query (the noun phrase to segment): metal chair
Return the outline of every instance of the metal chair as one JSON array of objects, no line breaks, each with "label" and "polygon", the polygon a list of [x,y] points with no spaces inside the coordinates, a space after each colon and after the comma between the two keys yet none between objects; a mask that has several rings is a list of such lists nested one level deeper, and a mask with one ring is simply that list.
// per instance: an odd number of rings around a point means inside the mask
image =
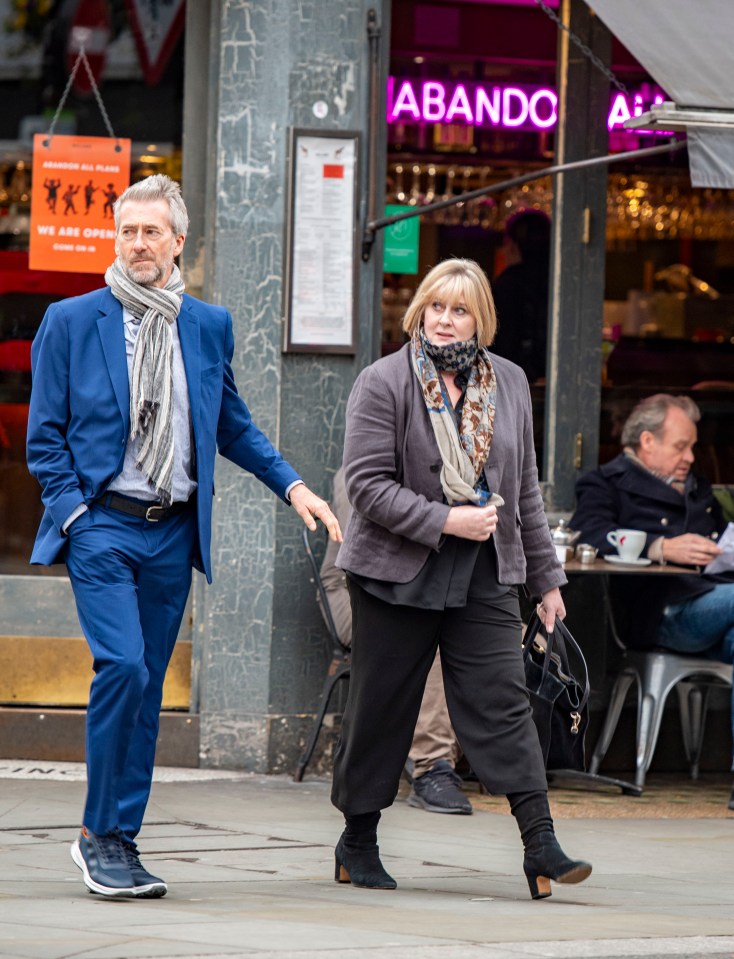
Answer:
[{"label": "metal chair", "polygon": [[667,696],[675,687],[678,697],[684,747],[692,779],[697,780],[711,683],[732,686],[732,668],[730,664],[662,649],[643,651],[627,649],[619,637],[615,623],[607,576],[603,575],[603,582],[611,632],[616,643],[624,652],[625,662],[615,681],[603,726],[590,763],[590,773],[596,774],[613,738],[628,691],[634,681],[637,685],[636,785],[642,789],[654,754]]},{"label": "metal chair", "polygon": [[351,658],[349,649],[343,645],[339,639],[332,615],[327,595],[321,578],[319,565],[312,549],[308,529],[304,526],[303,533],[304,548],[311,567],[311,581],[315,584],[320,601],[321,611],[328,630],[332,648],[332,656],[322,688],[320,704],[304,751],[300,758],[293,778],[295,782],[301,782],[307,766],[313,754],[330,700],[336,686],[341,679],[348,679],[351,666]]}]

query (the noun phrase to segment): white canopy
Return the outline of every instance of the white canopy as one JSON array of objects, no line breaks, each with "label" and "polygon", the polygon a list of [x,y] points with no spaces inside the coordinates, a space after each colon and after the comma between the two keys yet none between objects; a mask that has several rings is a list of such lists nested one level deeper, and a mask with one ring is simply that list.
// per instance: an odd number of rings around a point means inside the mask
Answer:
[{"label": "white canopy", "polygon": [[689,154],[693,186],[734,187],[734,87],[731,79],[734,75],[734,0],[586,0],[586,2],[669,96],[672,100],[625,124],[636,128],[687,129],[689,136]]}]

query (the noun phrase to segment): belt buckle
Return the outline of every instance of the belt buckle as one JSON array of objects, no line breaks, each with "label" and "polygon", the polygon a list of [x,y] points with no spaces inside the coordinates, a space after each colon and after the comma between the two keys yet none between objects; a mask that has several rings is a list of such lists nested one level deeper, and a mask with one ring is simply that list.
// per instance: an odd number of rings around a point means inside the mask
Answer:
[{"label": "belt buckle", "polygon": [[[154,505],[147,508],[145,515],[146,520],[150,522],[157,522],[165,516],[166,509],[159,505]],[[154,515],[154,511],[158,511],[158,515]]]}]

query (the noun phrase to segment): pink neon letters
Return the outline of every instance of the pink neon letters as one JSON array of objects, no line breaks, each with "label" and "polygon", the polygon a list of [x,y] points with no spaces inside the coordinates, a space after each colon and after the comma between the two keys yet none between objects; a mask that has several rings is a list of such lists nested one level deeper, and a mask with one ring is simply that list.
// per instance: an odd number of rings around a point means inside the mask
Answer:
[{"label": "pink neon letters", "polygon": [[[469,125],[515,129],[545,130],[553,128],[557,121],[557,95],[552,88],[523,85],[487,85],[465,82],[455,83],[432,80],[402,79],[390,77],[388,81],[387,122],[448,123],[460,122]],[[608,129],[621,129],[624,121],[643,112],[643,98],[639,93],[631,96],[619,93],[612,98],[608,119]],[[651,101],[658,104],[664,99],[657,94]]]}]

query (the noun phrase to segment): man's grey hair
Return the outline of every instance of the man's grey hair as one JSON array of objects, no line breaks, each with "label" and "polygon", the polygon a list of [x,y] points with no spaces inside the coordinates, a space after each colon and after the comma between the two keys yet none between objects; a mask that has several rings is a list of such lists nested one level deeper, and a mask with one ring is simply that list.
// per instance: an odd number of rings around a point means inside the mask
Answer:
[{"label": "man's grey hair", "polygon": [[186,236],[189,222],[188,213],[181,192],[180,184],[164,174],[154,174],[128,187],[119,197],[116,201],[113,208],[116,230],[119,230],[121,206],[127,201],[140,202],[154,202],[160,200],[164,200],[168,203],[170,211],[171,228],[175,236]]},{"label": "man's grey hair", "polygon": [[680,409],[692,422],[697,423],[701,417],[700,409],[690,397],[660,393],[646,398],[636,405],[624,425],[621,438],[622,446],[631,447],[635,450],[639,449],[641,434],[647,430],[659,439],[662,435],[663,425],[669,410],[674,407]]}]

